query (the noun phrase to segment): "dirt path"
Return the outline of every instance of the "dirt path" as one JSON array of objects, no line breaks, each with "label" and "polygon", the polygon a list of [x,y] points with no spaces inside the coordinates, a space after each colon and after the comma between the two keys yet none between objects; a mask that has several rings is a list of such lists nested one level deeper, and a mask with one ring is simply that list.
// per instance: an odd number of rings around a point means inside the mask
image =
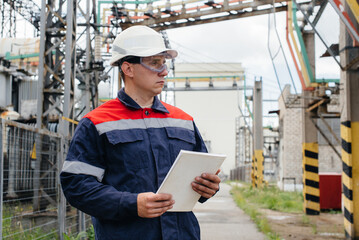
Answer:
[{"label": "dirt path", "polygon": [[284,213],[265,209],[260,210],[263,215],[265,215],[273,231],[279,235],[281,239],[290,240],[294,239],[297,240],[327,240],[331,239],[336,240],[341,239],[345,239],[344,233],[343,220],[343,214],[339,213],[321,213],[320,215],[314,216],[305,215],[302,213],[295,214],[291,213]]}]

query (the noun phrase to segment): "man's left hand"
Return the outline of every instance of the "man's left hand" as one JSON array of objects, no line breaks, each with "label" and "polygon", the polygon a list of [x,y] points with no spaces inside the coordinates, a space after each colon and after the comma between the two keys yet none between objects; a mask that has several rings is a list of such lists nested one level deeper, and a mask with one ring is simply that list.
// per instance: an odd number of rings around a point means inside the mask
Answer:
[{"label": "man's left hand", "polygon": [[201,176],[196,177],[194,182],[192,182],[192,189],[198,193],[203,197],[207,198],[207,199],[212,197],[219,189],[219,184],[221,181],[219,177],[218,178],[218,174],[220,171],[219,169],[216,174],[203,173]]}]

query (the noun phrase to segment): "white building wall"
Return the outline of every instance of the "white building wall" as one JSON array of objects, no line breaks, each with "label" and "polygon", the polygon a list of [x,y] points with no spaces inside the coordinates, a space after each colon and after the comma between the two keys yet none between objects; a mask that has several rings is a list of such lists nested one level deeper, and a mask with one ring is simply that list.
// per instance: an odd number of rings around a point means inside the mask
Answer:
[{"label": "white building wall", "polygon": [[[235,167],[235,148],[236,140],[235,123],[236,117],[240,115],[238,108],[238,99],[241,99],[242,92],[234,90],[226,91],[196,91],[176,92],[174,97],[175,105],[189,114],[194,118],[196,125],[200,131],[202,136],[205,141],[210,141],[210,145],[212,153],[219,153],[226,154],[227,158],[222,166],[222,173],[229,175],[231,169]],[[236,63],[232,64],[200,64],[180,64],[176,65],[176,77],[191,76],[220,76],[243,75],[243,70],[240,64]],[[201,87],[208,86],[208,82],[191,82],[191,86],[196,87]],[[232,82],[214,82],[214,86],[232,86]],[[184,82],[175,84],[177,86],[184,86]]]}]

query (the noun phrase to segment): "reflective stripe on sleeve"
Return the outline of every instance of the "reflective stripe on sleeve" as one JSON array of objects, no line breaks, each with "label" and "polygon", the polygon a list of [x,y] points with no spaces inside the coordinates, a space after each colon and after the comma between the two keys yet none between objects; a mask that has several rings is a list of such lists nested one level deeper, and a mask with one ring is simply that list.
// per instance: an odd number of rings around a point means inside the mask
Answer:
[{"label": "reflective stripe on sleeve", "polygon": [[171,118],[147,118],[143,119],[138,119],[134,120],[130,119],[124,119],[115,121],[111,121],[102,123],[95,125],[100,135],[107,132],[115,130],[119,130],[140,129],[153,128],[174,127],[178,127],[183,128],[194,131],[193,121],[187,120]]},{"label": "reflective stripe on sleeve", "polygon": [[103,178],[105,170],[101,168],[82,162],[78,161],[65,161],[63,165],[62,172],[64,172],[76,174],[82,174],[89,175],[93,176],[97,178],[99,182],[101,182]]}]

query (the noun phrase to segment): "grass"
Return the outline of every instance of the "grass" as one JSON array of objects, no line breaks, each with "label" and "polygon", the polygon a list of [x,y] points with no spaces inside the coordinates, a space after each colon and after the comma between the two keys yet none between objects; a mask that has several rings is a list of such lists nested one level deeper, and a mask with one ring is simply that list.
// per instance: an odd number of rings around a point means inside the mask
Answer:
[{"label": "grass", "polygon": [[302,212],[303,202],[303,198],[301,193],[293,192],[285,192],[281,191],[276,187],[271,186],[261,189],[257,189],[253,188],[248,184],[242,182],[242,187],[233,187],[231,192],[237,205],[253,220],[261,232],[263,232],[269,239],[274,240],[280,240],[280,237],[274,232],[272,230],[266,218],[259,212],[258,208],[264,208],[284,212],[298,213]]},{"label": "grass", "polygon": [[271,186],[265,187],[261,189],[252,188],[249,184],[241,184],[244,186],[240,188],[237,187],[233,189],[237,193],[239,192],[246,200],[257,205],[259,207],[278,211],[292,213],[298,213],[302,212],[303,206],[303,197],[301,192],[288,192],[280,191],[277,187]]},{"label": "grass", "polygon": [[38,239],[49,239],[53,240],[58,238],[56,231],[45,231],[39,227],[33,226],[36,224],[32,223],[33,227],[32,229],[27,229],[22,225],[21,216],[23,212],[29,209],[28,206],[18,203],[16,204],[4,204],[3,215],[3,220],[2,224],[3,236],[1,236],[5,239],[19,240]]},{"label": "grass", "polygon": [[[31,227],[23,224],[23,214],[32,212],[32,204],[23,204],[19,202],[8,204],[4,204],[3,207],[2,218],[3,218],[2,225],[2,235],[3,239],[20,240],[40,239],[43,240],[55,240],[59,239],[58,233],[58,229],[45,229],[40,226],[36,226],[34,221],[31,222]],[[95,239],[94,226],[90,225],[86,232],[75,233],[74,235],[68,233],[63,235],[64,239],[69,240],[76,240],[80,239],[93,240]]]}]

